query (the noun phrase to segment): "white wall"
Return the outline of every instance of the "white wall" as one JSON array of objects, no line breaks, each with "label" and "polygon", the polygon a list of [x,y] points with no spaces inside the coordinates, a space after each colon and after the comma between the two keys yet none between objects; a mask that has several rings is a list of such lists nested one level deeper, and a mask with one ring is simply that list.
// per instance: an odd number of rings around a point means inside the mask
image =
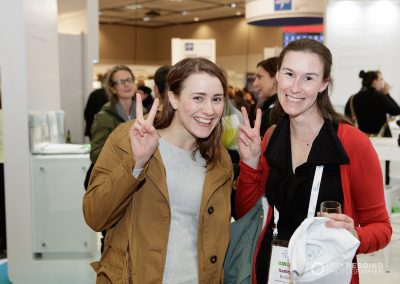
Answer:
[{"label": "white wall", "polygon": [[4,143],[6,210],[8,257],[8,272],[10,280],[14,283],[92,283],[95,276],[88,265],[89,260],[63,259],[55,261],[37,260],[33,259],[32,250],[32,222],[31,177],[28,126],[28,110],[52,110],[60,108],[57,20],[57,3],[53,0],[15,0],[11,1],[0,1],[0,64],[2,84]]},{"label": "white wall", "polygon": [[84,91],[84,65],[83,61],[84,53],[83,43],[84,39],[84,34],[73,35],[59,34],[59,43],[60,85],[61,106],[65,114],[65,134],[69,129],[71,133],[72,143],[76,143],[80,144],[84,142],[84,128],[85,124],[83,115],[86,102],[86,97]]},{"label": "white wall", "polygon": [[389,82],[393,87],[391,94],[396,101],[399,101],[400,95],[400,81],[398,67],[400,63],[400,34],[399,30],[400,24],[400,0],[376,1],[369,0],[359,1],[348,1],[330,0],[327,5],[325,21],[325,42],[330,49],[333,55],[333,72],[334,86],[333,93],[331,97],[333,104],[339,108],[343,108],[349,96],[357,92],[361,87],[361,80],[358,76],[360,70],[380,70],[385,80]]},{"label": "white wall", "polygon": [[[61,79],[65,81],[61,83],[61,98],[62,96],[61,108],[66,111],[66,118],[65,129],[71,129],[73,143],[84,143],[84,126],[83,111],[88,97],[93,89],[92,84],[94,78],[93,65],[99,61],[99,20],[98,15],[99,11],[98,4],[98,0],[57,0],[60,7],[58,17],[58,30],[65,46],[60,46],[62,65],[60,65]],[[81,49],[77,50],[75,40],[81,38]],[[62,35],[73,35],[76,37],[68,37]],[[71,102],[75,103],[75,107],[71,107]],[[69,93],[71,90],[75,90],[73,94]],[[77,99],[77,94],[82,97]],[[69,56],[72,60],[67,60]],[[75,98],[67,97],[71,95]],[[78,78],[78,73],[81,78]]]}]

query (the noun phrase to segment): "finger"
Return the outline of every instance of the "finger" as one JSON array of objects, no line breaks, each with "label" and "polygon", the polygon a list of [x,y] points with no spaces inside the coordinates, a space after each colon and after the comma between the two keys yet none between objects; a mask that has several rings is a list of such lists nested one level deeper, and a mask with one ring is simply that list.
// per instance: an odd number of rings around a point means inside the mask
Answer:
[{"label": "finger", "polygon": [[254,131],[255,129],[257,133],[260,133],[260,129],[261,123],[262,113],[260,108],[257,108],[256,115],[256,117],[254,125]]},{"label": "finger", "polygon": [[239,125],[238,127],[240,132],[247,136],[250,140],[252,140],[257,137],[256,136],[254,132],[250,127]]},{"label": "finger", "polygon": [[250,127],[250,123],[246,108],[245,107],[241,107],[242,116],[243,116],[244,125]]},{"label": "finger", "polygon": [[144,120],[143,119],[143,108],[141,96],[138,92],[136,95],[136,119],[140,121]]},{"label": "finger", "polygon": [[341,221],[328,221],[325,223],[328,228],[342,228],[346,229],[350,228],[349,224],[345,222]]},{"label": "finger", "polygon": [[143,137],[144,135],[144,129],[141,123],[137,120],[136,120],[134,124],[131,127],[129,131],[130,134],[136,135],[138,134]]},{"label": "finger", "polygon": [[153,122],[157,112],[159,104],[159,100],[157,97],[154,101],[148,116],[147,121],[149,124],[153,125]]},{"label": "finger", "polygon": [[242,141],[243,144],[247,146],[249,146],[251,144],[251,140],[249,138],[246,134],[245,132],[241,131],[239,133],[239,140]]}]

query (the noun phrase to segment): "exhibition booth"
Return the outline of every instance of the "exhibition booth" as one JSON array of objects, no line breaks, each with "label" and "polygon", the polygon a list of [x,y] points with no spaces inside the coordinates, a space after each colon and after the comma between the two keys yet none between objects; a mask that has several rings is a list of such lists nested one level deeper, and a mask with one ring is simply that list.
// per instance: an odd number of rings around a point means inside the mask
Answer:
[{"label": "exhibition booth", "polygon": [[[89,264],[100,257],[97,234],[85,225],[82,210],[83,182],[90,160],[83,133],[83,107],[92,88],[94,74],[105,71],[111,64],[99,63],[98,1],[85,0],[85,14],[82,18],[85,28],[83,34],[58,34],[57,1],[49,0],[34,1],[28,0],[0,1],[0,73],[4,120],[5,177],[8,255],[8,277],[14,283],[66,283],[88,284],[94,282],[95,274]],[[400,83],[397,70],[400,46],[400,0],[382,1],[343,1],[337,0],[317,1],[293,1],[291,9],[274,10],[273,1],[264,6],[267,1],[249,1],[246,8],[246,20],[260,25],[272,20],[277,25],[283,14],[287,19],[296,16],[311,19],[303,24],[311,24],[316,19],[323,20],[323,41],[331,49],[334,59],[333,70],[334,84],[332,100],[337,110],[342,111],[349,95],[360,90],[357,75],[361,69],[379,69],[393,86],[392,96],[400,102]],[[215,39],[187,39],[177,37],[171,40],[173,63],[195,50],[203,56],[207,56],[217,63]],[[400,151],[396,139],[372,141],[380,160],[400,161]],[[387,194],[388,212],[392,214],[392,207],[397,206],[399,196],[393,187]],[[66,130],[70,130],[75,146],[63,145]],[[390,246],[381,257],[388,271],[390,266]],[[132,66],[151,74],[157,69],[156,65]],[[267,54],[273,53],[274,47],[268,47]],[[45,148],[41,142],[51,143]],[[244,80],[244,74],[237,77]]]}]

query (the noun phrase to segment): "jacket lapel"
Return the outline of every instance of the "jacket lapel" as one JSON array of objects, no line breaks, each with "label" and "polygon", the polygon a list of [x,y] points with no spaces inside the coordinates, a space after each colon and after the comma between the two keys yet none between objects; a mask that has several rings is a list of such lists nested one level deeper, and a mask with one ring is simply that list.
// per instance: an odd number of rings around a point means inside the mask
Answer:
[{"label": "jacket lapel", "polygon": [[168,202],[169,204],[169,197],[167,185],[165,168],[161,158],[161,155],[158,148],[157,148],[150,160],[149,166],[147,170],[147,176],[154,184],[160,191]]},{"label": "jacket lapel", "polygon": [[201,201],[200,215],[204,211],[209,200],[214,192],[222,185],[228,181],[231,177],[229,173],[229,170],[226,168],[219,162],[212,168],[208,165],[203,188],[202,203]]}]

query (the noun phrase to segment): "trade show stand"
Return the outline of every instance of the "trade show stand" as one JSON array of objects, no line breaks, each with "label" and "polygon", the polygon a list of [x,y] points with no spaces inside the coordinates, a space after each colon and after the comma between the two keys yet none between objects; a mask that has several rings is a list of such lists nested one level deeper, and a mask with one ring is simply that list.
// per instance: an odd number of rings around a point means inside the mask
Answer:
[{"label": "trade show stand", "polygon": [[[373,145],[378,155],[382,169],[383,177],[385,177],[385,161],[393,161],[400,162],[400,148],[398,144],[397,137],[391,138],[370,138]],[[397,186],[390,185],[385,187],[385,196],[386,206],[392,223],[396,221],[399,217],[399,213],[393,214],[392,211],[392,206],[393,202],[392,197],[394,194],[394,192],[400,190]],[[386,271],[390,271],[390,262],[391,246],[391,242],[383,251],[384,257],[384,265]],[[392,237],[392,242],[399,239],[399,232],[394,231]]]}]

